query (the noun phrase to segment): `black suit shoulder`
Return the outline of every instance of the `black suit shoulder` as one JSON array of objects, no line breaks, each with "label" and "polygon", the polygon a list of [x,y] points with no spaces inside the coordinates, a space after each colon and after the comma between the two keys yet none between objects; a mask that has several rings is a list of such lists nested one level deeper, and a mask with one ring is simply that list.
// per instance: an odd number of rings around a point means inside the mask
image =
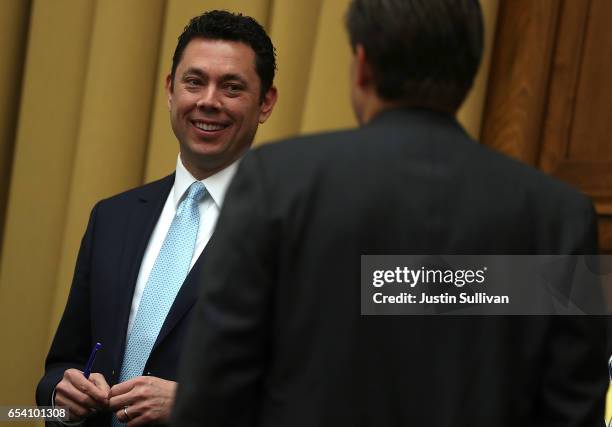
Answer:
[{"label": "black suit shoulder", "polygon": [[[254,152],[259,158],[267,174],[271,174],[280,181],[289,182],[292,177],[321,173],[327,168],[340,168],[347,163],[353,169],[358,162],[364,168],[380,159],[389,159],[390,163],[401,162],[402,156],[396,157],[393,152],[387,151],[389,147],[397,149],[397,144],[407,145],[414,144],[413,149],[403,147],[406,155],[423,149],[425,144],[432,144],[429,148],[433,151],[447,149],[447,155],[437,152],[440,160],[454,155],[457,166],[463,165],[465,175],[486,175],[495,183],[512,183],[516,186],[536,191],[545,192],[549,198],[569,199],[579,204],[591,204],[590,199],[572,186],[548,175],[533,167],[491,149],[475,141],[458,126],[450,129],[430,129],[426,137],[418,141],[420,130],[398,124],[387,127],[386,132],[381,132],[378,126],[334,131],[296,137],[258,147]],[[406,156],[406,165],[411,160]]]},{"label": "black suit shoulder", "polygon": [[[449,241],[449,247],[466,246],[465,237],[470,236],[488,246],[494,246],[494,242],[516,242],[506,247],[537,252],[573,251],[569,244],[578,234],[593,233],[584,229],[592,226],[594,214],[591,200],[570,186],[531,167],[492,150],[472,140],[452,117],[430,112],[399,111],[358,129],[303,136],[260,147],[251,154],[260,172],[266,195],[271,198],[270,204],[278,209],[278,217],[286,217],[287,210],[302,205],[328,212],[326,218],[339,222],[360,212],[374,223],[398,224],[403,216],[422,224],[422,229],[432,235],[457,235],[464,231],[460,241]],[[357,220],[351,224],[357,228],[364,228]]]},{"label": "black suit shoulder", "polygon": [[96,204],[99,206],[111,208],[123,205],[127,202],[140,199],[147,200],[153,197],[157,197],[161,194],[168,192],[174,183],[174,173],[160,179],[125,191],[101,200]]}]

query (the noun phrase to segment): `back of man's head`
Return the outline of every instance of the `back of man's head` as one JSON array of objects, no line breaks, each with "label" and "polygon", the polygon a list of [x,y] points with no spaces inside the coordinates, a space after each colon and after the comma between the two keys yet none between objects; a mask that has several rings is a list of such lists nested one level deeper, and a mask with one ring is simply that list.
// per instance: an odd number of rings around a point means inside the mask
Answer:
[{"label": "back of man's head", "polygon": [[382,100],[407,105],[454,112],[458,109],[472,85],[482,55],[483,35],[482,15],[478,0],[353,0],[347,12],[346,22],[351,44],[354,50],[358,44],[363,46],[367,60],[372,67],[377,94]]}]

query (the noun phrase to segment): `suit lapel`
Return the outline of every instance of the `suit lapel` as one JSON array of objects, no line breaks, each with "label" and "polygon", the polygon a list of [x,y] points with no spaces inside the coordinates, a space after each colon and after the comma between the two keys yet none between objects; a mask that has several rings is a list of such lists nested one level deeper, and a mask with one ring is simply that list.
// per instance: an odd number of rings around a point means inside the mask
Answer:
[{"label": "suit lapel", "polygon": [[135,286],[142,261],[146,248],[174,181],[174,173],[156,182],[152,183],[137,190],[128,204],[127,215],[124,232],[124,244],[119,269],[120,282],[116,289],[116,300],[117,314],[115,318],[115,330],[120,339],[114,353],[115,366],[120,365],[125,345],[126,332]]},{"label": "suit lapel", "polygon": [[[126,332],[135,286],[145,250],[162,211],[165,202],[174,182],[174,174],[142,188],[130,205],[125,230],[125,242],[120,269],[120,277],[125,278],[125,282],[117,288],[117,304],[116,329],[121,337],[119,345],[115,350],[115,360],[121,362],[125,345]],[[155,350],[187,313],[197,300],[199,287],[200,267],[206,252],[205,248],[187,276],[174,301],[159,333],[151,353]]]}]

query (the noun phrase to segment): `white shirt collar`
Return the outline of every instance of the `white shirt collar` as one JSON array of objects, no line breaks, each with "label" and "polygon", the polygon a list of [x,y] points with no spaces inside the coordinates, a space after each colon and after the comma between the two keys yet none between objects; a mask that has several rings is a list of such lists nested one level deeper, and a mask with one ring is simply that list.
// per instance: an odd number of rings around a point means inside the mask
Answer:
[{"label": "white shirt collar", "polygon": [[[228,187],[237,169],[240,159],[238,159],[230,165],[213,175],[203,180],[201,180],[216,206],[220,209]],[[197,180],[183,165],[179,154],[177,160],[174,187],[173,199],[175,208],[177,208],[184,194],[191,184]]]}]

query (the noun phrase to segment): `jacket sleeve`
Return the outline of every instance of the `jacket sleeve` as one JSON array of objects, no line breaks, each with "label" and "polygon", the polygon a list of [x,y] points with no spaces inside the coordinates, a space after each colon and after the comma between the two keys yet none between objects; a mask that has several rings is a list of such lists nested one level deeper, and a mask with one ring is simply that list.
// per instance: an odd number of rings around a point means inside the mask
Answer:
[{"label": "jacket sleeve", "polygon": [[36,395],[37,404],[41,406],[50,406],[53,391],[62,378],[65,370],[71,368],[83,369],[87,361],[91,345],[90,302],[90,280],[91,256],[96,216],[98,205],[92,211],[86,231],[81,243],[69,296],[65,309],[45,362],[45,372],[38,384]]},{"label": "jacket sleeve", "polygon": [[[606,320],[603,315],[584,315],[580,316],[558,315],[553,319],[548,336],[549,343],[542,365],[544,369],[541,384],[540,393],[533,425],[546,426],[560,425],[569,426],[604,426],[605,395],[609,383],[607,365]],[[576,215],[568,221],[565,232],[574,235],[569,253],[579,255],[597,255],[597,235],[596,216],[590,201],[584,204],[580,214]],[[573,283],[572,295],[580,295],[591,303],[591,313],[605,313],[602,291],[598,276],[598,265],[592,265],[593,273],[582,281]],[[602,306],[594,308],[598,303]]]}]

